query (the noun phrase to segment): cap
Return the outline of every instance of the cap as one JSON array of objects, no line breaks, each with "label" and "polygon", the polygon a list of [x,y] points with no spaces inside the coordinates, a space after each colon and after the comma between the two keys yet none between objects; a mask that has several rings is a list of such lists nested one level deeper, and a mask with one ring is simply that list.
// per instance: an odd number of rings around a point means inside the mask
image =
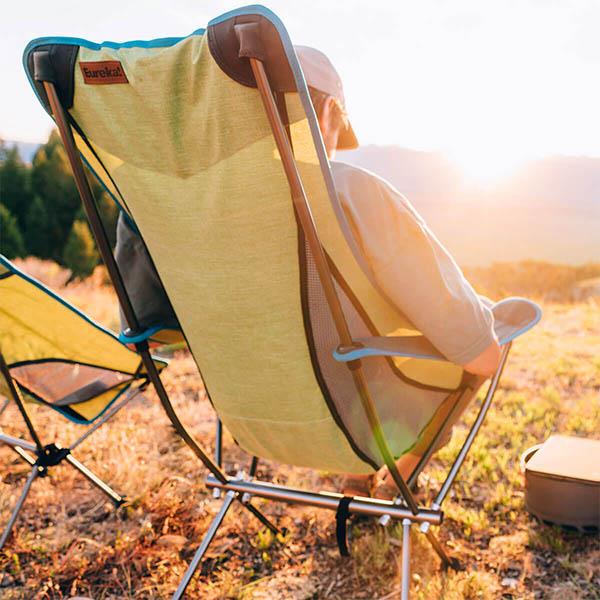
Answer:
[{"label": "cap", "polygon": [[[340,101],[344,109],[346,108],[342,82],[340,77],[328,57],[323,53],[317,49],[305,46],[294,46],[295,50],[308,85],[320,91],[336,98]],[[354,148],[358,147],[358,141],[351,125],[347,120],[347,127],[340,132],[338,140],[337,149],[341,150]]]}]

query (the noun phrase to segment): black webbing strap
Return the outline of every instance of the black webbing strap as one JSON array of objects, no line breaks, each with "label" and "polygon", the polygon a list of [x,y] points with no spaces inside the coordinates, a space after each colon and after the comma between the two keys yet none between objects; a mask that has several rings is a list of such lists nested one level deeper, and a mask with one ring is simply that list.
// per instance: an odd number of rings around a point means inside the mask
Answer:
[{"label": "black webbing strap", "polygon": [[336,513],[336,537],[339,550],[341,556],[346,557],[350,556],[347,544],[347,521],[350,515],[349,508],[349,504],[354,498],[350,496],[344,496],[340,501]]}]

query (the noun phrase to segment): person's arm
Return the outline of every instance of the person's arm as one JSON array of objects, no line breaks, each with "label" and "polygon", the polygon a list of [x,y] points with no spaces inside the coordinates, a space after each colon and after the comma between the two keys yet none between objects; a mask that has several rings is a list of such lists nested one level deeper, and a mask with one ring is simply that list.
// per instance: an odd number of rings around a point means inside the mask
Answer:
[{"label": "person's arm", "polygon": [[[496,338],[493,343],[477,357],[468,363],[464,365],[465,370],[471,373],[488,377],[494,374],[500,364],[501,349]],[[480,294],[478,297],[481,303],[491,310],[494,304],[489,298]]]},{"label": "person's arm", "polygon": [[474,359],[463,365],[463,368],[467,371],[474,374],[489,377],[495,373],[500,363],[500,359],[501,355],[500,346],[497,340],[494,340],[485,350]]},{"label": "person's arm", "polygon": [[390,185],[367,171],[346,167],[334,169],[335,181],[346,213],[353,225],[353,230],[378,286],[409,320],[451,361],[476,374],[488,376],[494,373],[499,363],[500,349],[493,328],[493,316],[489,307],[481,301],[453,259],[407,200]]}]

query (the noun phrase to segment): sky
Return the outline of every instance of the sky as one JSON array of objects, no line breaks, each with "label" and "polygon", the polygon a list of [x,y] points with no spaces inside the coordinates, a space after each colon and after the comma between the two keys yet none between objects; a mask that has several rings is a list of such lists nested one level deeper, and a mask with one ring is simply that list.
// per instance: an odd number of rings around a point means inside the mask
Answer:
[{"label": "sky", "polygon": [[[600,15],[600,3],[596,0],[328,0],[267,0],[263,3],[281,17],[294,43],[315,46],[329,55],[343,79],[350,117],[361,144],[392,144],[419,150],[443,152],[475,177],[498,177],[528,159],[558,154],[600,156],[600,37],[597,32]],[[30,89],[21,65],[22,50],[30,39],[51,35],[82,37],[95,41],[121,41],[185,35],[205,25],[210,19],[243,3],[219,0],[143,0],[104,0],[100,9],[80,0],[12,2],[3,7],[0,25],[0,70],[3,84],[0,94],[0,139],[43,142],[52,126]]]}]

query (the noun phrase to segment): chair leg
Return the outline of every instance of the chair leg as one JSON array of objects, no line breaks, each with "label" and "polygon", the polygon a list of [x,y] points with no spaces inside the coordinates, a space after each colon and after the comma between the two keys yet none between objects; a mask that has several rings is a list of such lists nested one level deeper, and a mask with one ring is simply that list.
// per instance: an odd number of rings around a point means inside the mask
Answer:
[{"label": "chair leg", "polygon": [[68,462],[94,485],[110,498],[114,503],[116,507],[117,507],[124,503],[125,499],[117,493],[107,484],[84,465],[76,459],[70,454],[65,457]]},{"label": "chair leg", "polygon": [[178,600],[182,598],[189,584],[200,564],[204,555],[217,532],[232,503],[236,497],[236,492],[230,490],[225,495],[223,502],[219,511],[212,521],[210,526],[193,558],[185,574],[171,600]]},{"label": "chair leg", "polygon": [[268,530],[277,535],[283,532],[275,525],[264,515],[250,503],[249,500],[242,503],[244,507],[262,523]]},{"label": "chair leg", "polygon": [[38,465],[34,465],[27,479],[22,492],[12,512],[8,522],[0,540],[0,549],[2,549],[11,532],[30,490],[31,486],[36,478],[40,475],[41,469]]},{"label": "chair leg", "polygon": [[409,600],[410,584],[410,556],[411,552],[410,541],[410,529],[412,523],[410,519],[403,519],[402,524],[403,530],[402,553],[402,573],[401,596],[401,600]]},{"label": "chair leg", "polygon": [[127,392],[125,396],[121,401],[114,405],[98,420],[92,425],[87,428],[85,432],[68,447],[72,451],[109,420],[127,404],[131,401],[142,391],[140,387]]},{"label": "chair leg", "polygon": [[[32,469],[27,479],[22,492],[12,512],[5,529],[0,538],[0,551],[9,537],[18,516],[29,493],[32,484],[38,476],[43,475],[47,472],[47,467],[41,465],[26,451],[20,446],[10,442],[17,442],[26,443],[26,442],[3,435],[3,441],[9,445],[21,458],[31,465]],[[71,455],[67,454],[65,458],[70,464],[110,498],[118,508],[124,502],[124,498],[118,494],[109,486],[90,470]]]},{"label": "chair leg", "polygon": [[8,398],[3,401],[1,406],[0,407],[0,415],[3,413],[8,406],[10,402],[10,401]]},{"label": "chair leg", "polygon": [[[243,493],[241,499],[242,503],[250,513],[254,515],[266,528],[276,535],[282,533],[277,526],[274,525],[270,520],[251,504],[252,495],[248,493]],[[255,476],[259,460],[257,456],[253,456],[249,470],[249,479],[252,480]]]},{"label": "chair leg", "polygon": [[444,547],[435,534],[431,531],[429,523],[423,523],[420,528],[420,531],[424,534],[435,551],[438,555],[442,562],[442,568],[447,568],[449,567],[457,570],[461,567],[458,559],[450,556],[447,552]]}]

